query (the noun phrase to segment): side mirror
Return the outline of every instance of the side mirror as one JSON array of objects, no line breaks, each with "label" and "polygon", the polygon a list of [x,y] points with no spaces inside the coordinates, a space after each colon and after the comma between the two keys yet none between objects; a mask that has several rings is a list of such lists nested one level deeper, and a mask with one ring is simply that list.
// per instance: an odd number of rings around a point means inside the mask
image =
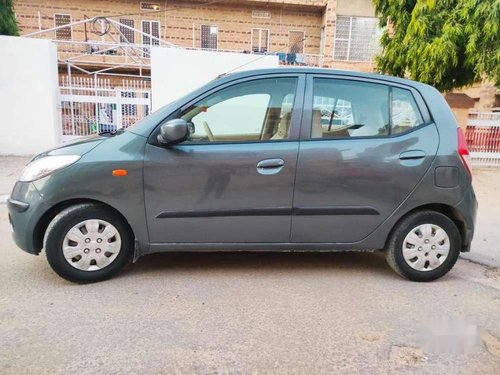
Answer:
[{"label": "side mirror", "polygon": [[190,133],[188,124],[185,120],[181,119],[172,119],[161,125],[160,129],[160,133],[157,137],[158,142],[163,145],[172,145],[180,143],[188,139]]}]

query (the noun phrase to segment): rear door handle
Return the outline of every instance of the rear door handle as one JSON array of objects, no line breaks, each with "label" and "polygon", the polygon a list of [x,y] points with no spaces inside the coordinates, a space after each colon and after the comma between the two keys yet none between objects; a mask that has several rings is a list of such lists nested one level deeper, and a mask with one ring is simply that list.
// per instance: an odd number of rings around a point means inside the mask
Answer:
[{"label": "rear door handle", "polygon": [[266,175],[270,175],[279,173],[282,169],[285,164],[284,160],[277,158],[275,159],[266,159],[259,162],[258,162],[257,166],[257,170],[259,174]]},{"label": "rear door handle", "polygon": [[420,150],[409,150],[401,153],[400,152],[399,159],[401,160],[420,159],[424,158],[426,155],[424,151]]}]

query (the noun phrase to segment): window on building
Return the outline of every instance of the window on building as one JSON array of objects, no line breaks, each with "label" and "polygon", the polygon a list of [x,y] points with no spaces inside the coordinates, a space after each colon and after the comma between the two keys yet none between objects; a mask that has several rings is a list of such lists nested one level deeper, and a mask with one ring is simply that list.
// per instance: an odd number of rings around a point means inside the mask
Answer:
[{"label": "window on building", "polygon": [[304,47],[305,33],[302,31],[289,31],[289,53],[302,54],[304,53]]},{"label": "window on building", "polygon": [[391,107],[392,111],[392,125],[391,134],[401,133],[423,124],[424,122],[420,112],[413,97],[412,93],[408,90],[397,88],[392,88],[392,103]]},{"label": "window on building", "polygon": [[158,40],[160,37],[160,25],[159,21],[142,21],[142,32],[148,35],[143,35],[143,44],[148,45],[159,45],[159,41]]},{"label": "window on building", "polygon": [[313,85],[313,110],[311,138],[329,138],[371,136],[389,135],[389,87],[381,84],[354,81],[331,79],[324,79],[316,78]]},{"label": "window on building", "polygon": [[121,24],[119,29],[121,34],[120,37],[120,43],[129,44],[134,44],[135,42],[135,35],[134,30],[133,30],[129,28],[134,28],[134,20],[130,19],[120,19]]},{"label": "window on building", "polygon": [[[71,26],[67,26],[69,27],[64,27],[56,30],[55,32],[55,36],[57,40],[72,40],[72,31]],[[54,23],[55,27],[57,27],[70,24],[71,22],[71,15],[67,14],[54,14]]]},{"label": "window on building", "polygon": [[252,30],[252,51],[255,52],[268,52],[269,46],[269,30],[267,29],[261,29],[255,28],[253,29]]},{"label": "window on building", "polygon": [[[160,21],[142,21],[142,33],[143,31],[142,39],[143,45],[155,46],[159,45],[160,29]],[[143,48],[143,53],[145,57],[150,57],[150,48]]]},{"label": "window on building", "polygon": [[[132,116],[136,116],[137,114],[137,104],[123,104],[121,105],[122,113],[122,117]],[[128,91],[121,91],[121,97],[124,98],[136,98],[136,93],[132,91],[126,92]]]},{"label": "window on building", "polygon": [[252,13],[252,18],[263,19],[270,19],[271,17],[271,12],[267,11],[253,10]]},{"label": "window on building", "polygon": [[218,30],[217,26],[205,25],[201,25],[201,48],[204,49],[210,49],[217,50],[218,34]]},{"label": "window on building", "polygon": [[378,26],[378,18],[366,17],[337,16],[335,37],[334,44],[334,59],[345,61],[372,61],[380,49],[380,39],[382,31]]},{"label": "window on building", "polygon": [[263,79],[240,83],[213,93],[187,109],[181,117],[192,124],[190,143],[223,142],[249,142],[287,139],[291,120],[292,106],[297,84],[297,78],[275,78],[271,79]]},{"label": "window on building", "polygon": [[159,11],[160,9],[160,5],[159,3],[151,2],[141,2],[140,9],[142,10]]}]

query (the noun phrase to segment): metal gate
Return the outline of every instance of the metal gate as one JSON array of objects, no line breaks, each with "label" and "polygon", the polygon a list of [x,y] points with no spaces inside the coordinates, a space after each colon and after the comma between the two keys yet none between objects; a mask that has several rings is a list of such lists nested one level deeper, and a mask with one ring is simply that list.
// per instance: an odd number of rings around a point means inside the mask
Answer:
[{"label": "metal gate", "polygon": [[500,112],[481,112],[471,111],[469,115],[466,132],[466,136],[473,164],[480,166],[496,166],[500,167]]},{"label": "metal gate", "polygon": [[151,93],[149,81],[123,79],[112,85],[111,79],[96,77],[62,76],[60,83],[60,106],[62,133],[62,140],[66,141],[75,138],[105,132],[111,132],[122,128],[126,128],[149,114],[151,107]]}]

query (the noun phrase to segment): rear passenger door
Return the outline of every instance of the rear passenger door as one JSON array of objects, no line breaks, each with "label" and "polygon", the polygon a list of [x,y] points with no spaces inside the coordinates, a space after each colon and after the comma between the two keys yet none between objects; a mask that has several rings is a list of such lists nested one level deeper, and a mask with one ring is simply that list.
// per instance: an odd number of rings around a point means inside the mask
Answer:
[{"label": "rear passenger door", "polygon": [[309,75],[307,81],[293,207],[291,242],[350,243],[360,241],[374,231],[408,196],[428,169],[435,155],[438,144],[438,133],[419,94],[412,88],[382,81],[336,76]]}]

